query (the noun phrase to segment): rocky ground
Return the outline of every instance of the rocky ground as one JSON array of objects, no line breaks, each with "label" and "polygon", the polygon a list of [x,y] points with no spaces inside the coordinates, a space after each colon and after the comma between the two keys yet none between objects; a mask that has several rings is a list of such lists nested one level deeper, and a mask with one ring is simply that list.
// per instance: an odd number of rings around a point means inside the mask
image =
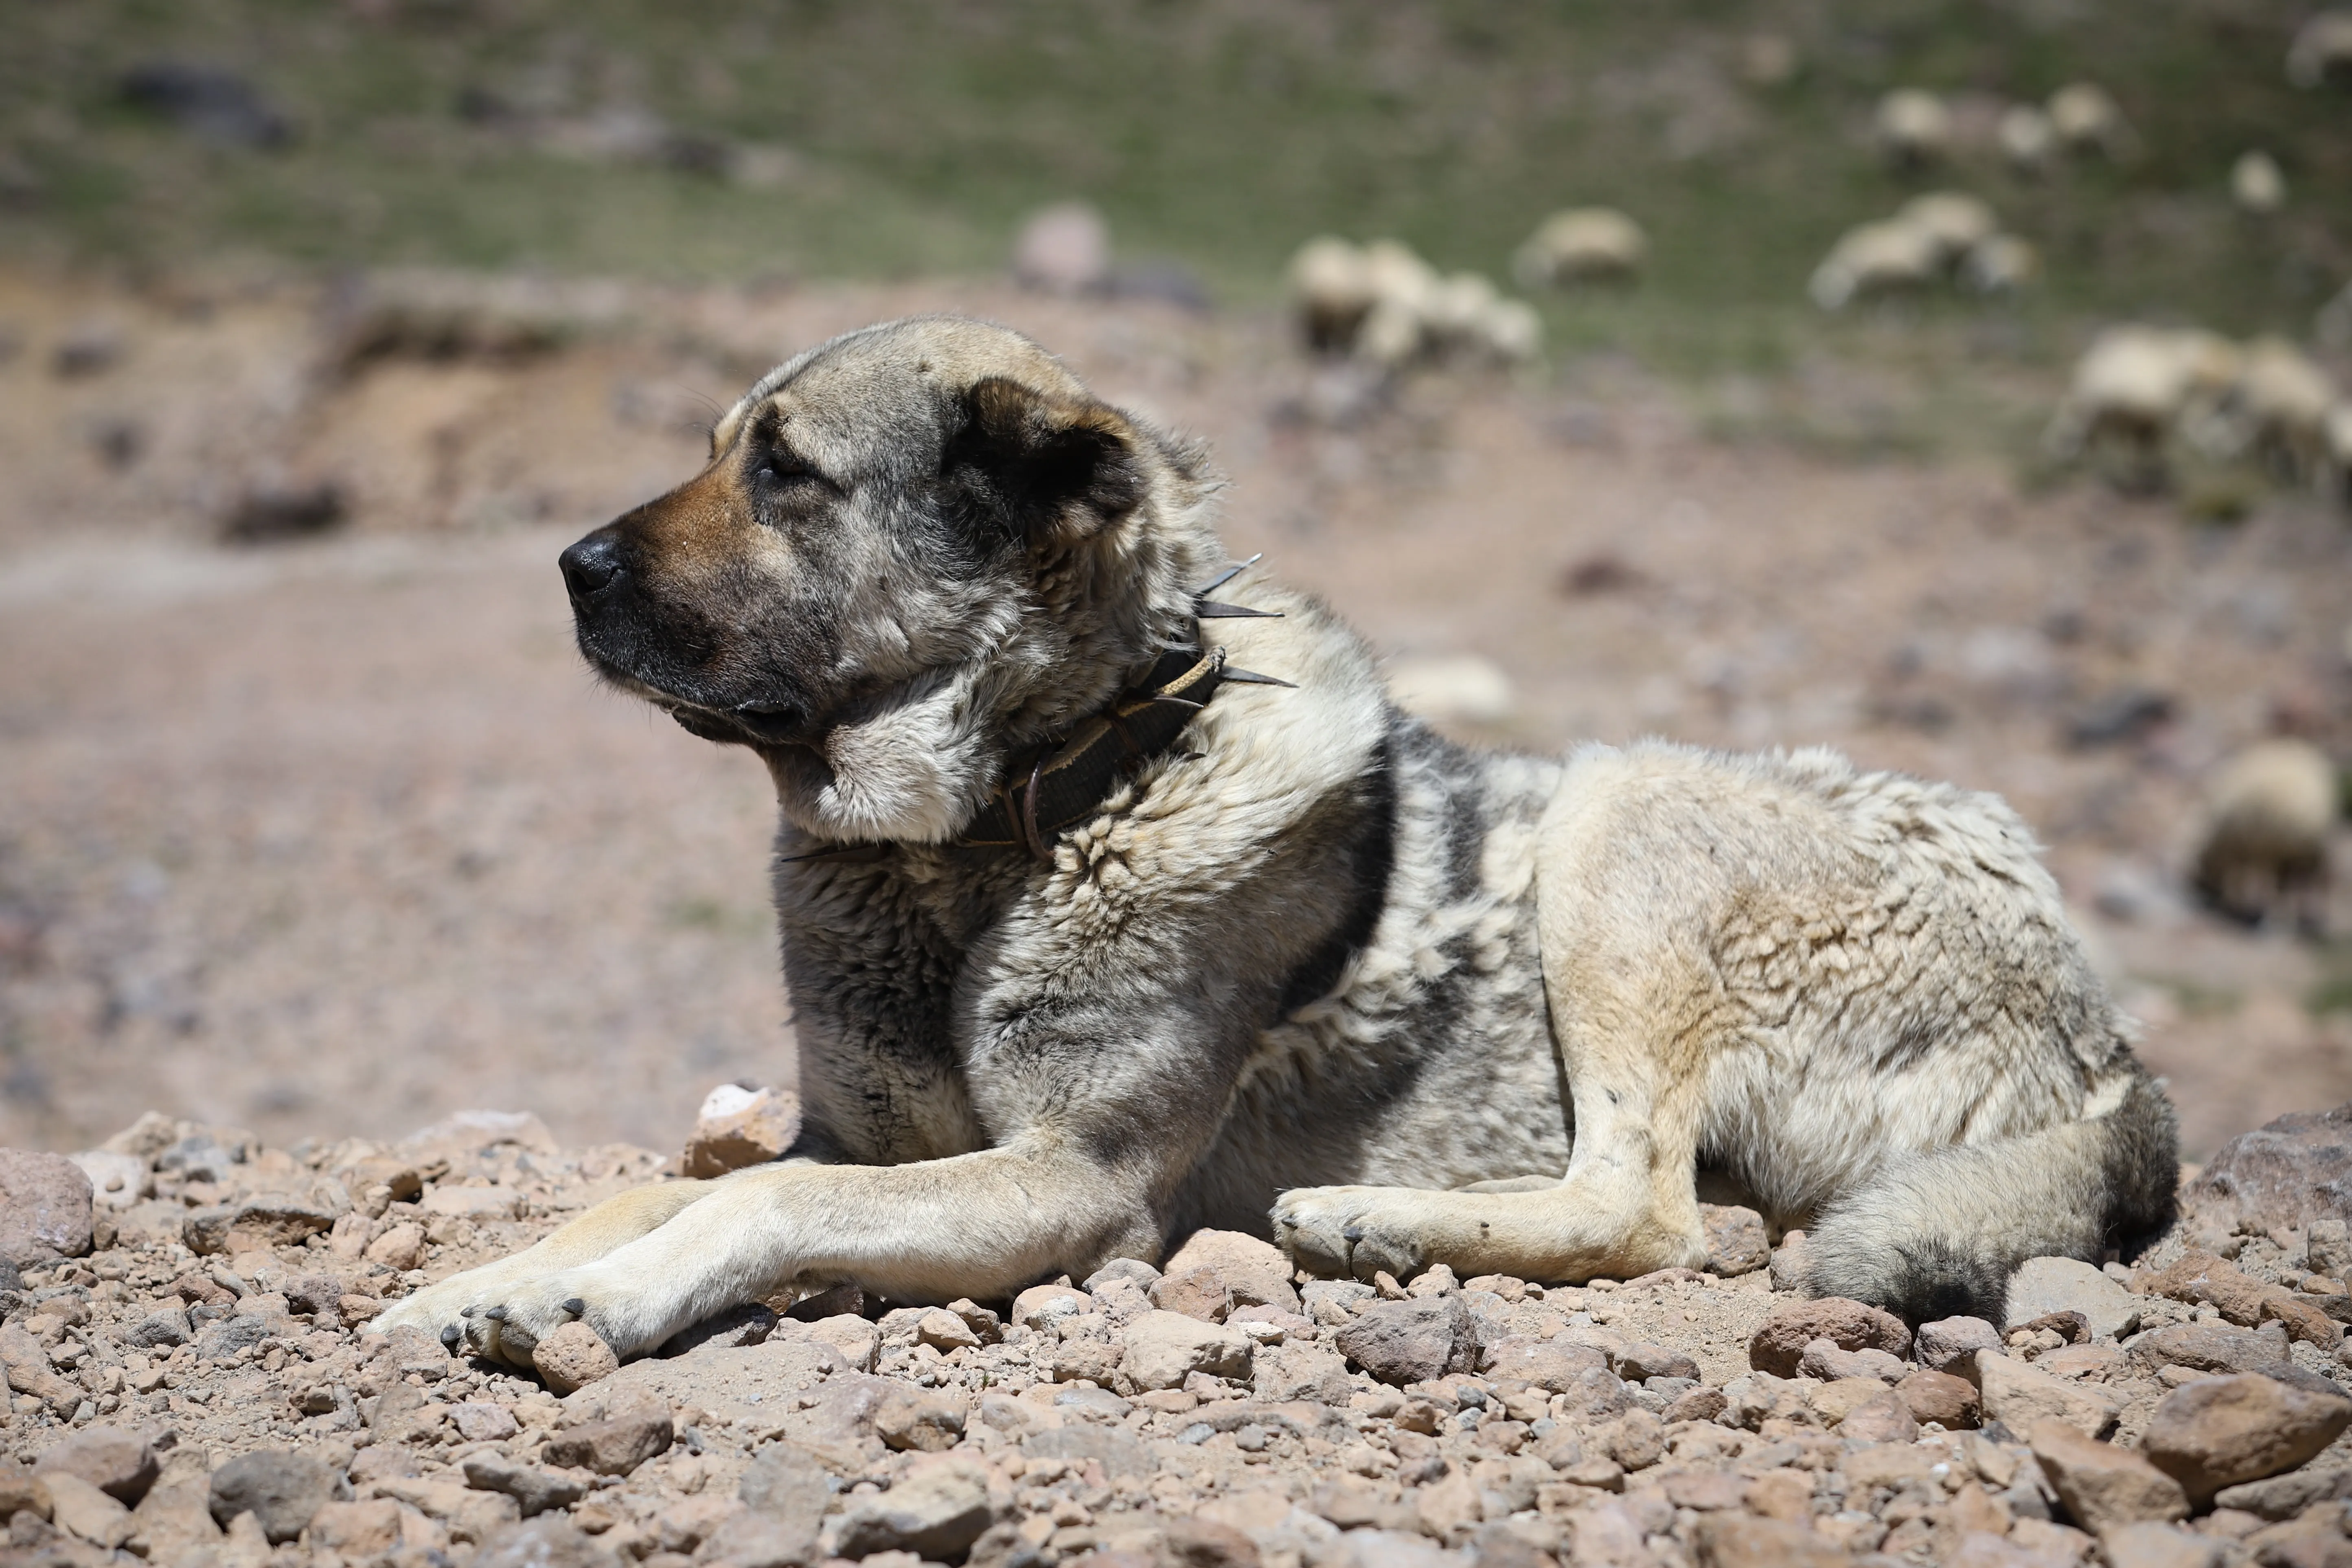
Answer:
[{"label": "rocky ground", "polygon": [[26,1261],[0,1292],[8,1399],[0,1484],[8,1563],[393,1565],[912,1568],[935,1561],[998,1568],[1522,1568],[1924,1563],[2295,1568],[2352,1559],[2352,1399],[2342,1388],[2352,1106],[2237,1139],[2188,1187],[2182,1225],[2130,1266],[2038,1259],[2018,1271],[2004,1324],[1958,1317],[1912,1328],[1861,1303],[1802,1297],[1803,1232],[1772,1237],[1747,1209],[1708,1209],[1708,1268],[1570,1287],[1433,1269],[1413,1280],[1312,1281],[1254,1237],[1199,1232],[1157,1267],[1129,1258],[996,1302],[898,1306],[844,1287],[743,1307],[624,1367],[580,1324],[544,1341],[531,1370],[468,1363],[421,1331],[368,1332],[383,1302],[527,1242],[614,1190],[754,1152],[790,1103],[731,1096],[676,1160],[625,1146],[562,1150],[531,1117],[463,1115],[398,1142],[268,1147],[240,1131],[151,1118],[76,1157],[0,1151],[0,1249]]}]

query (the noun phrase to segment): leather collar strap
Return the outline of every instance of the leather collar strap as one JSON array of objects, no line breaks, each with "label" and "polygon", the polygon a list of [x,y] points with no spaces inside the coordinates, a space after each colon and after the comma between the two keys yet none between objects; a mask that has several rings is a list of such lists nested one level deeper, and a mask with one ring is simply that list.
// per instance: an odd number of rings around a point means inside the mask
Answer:
[{"label": "leather collar strap", "polygon": [[[1213,601],[1207,596],[1262,559],[1253,555],[1194,591],[1191,646],[1166,647],[1138,683],[1122,692],[1109,707],[1084,721],[1071,737],[1020,756],[958,844],[975,847],[1019,847],[1039,860],[1051,860],[1051,845],[1061,833],[1092,817],[1122,780],[1173,750],[1189,724],[1227,682],[1290,688],[1289,680],[1229,665],[1223,647],[1205,647],[1199,622],[1211,619],[1279,618],[1281,614]],[[804,861],[870,861],[887,853],[887,844],[838,845],[782,858],[779,864]]]},{"label": "leather collar strap", "polygon": [[1051,844],[1061,833],[1092,817],[1124,777],[1172,751],[1192,718],[1213,700],[1225,675],[1225,649],[1200,647],[1196,623],[1194,647],[1171,648],[1161,654],[1140,682],[1121,694],[1109,707],[1082,722],[1068,741],[1015,760],[1001,784],[959,842],[971,846],[1021,847],[1040,860],[1051,858]]}]

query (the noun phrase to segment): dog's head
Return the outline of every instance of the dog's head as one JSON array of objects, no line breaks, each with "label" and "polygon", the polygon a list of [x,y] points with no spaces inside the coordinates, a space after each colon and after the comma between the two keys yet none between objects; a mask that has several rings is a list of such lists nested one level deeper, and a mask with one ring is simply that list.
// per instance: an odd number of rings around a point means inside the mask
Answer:
[{"label": "dog's head", "polygon": [[1199,452],[1107,405],[1030,340],[1005,329],[957,318],[919,318],[870,327],[814,348],[767,375],[714,427],[710,462],[695,479],[586,536],[561,558],[582,649],[601,676],[660,705],[697,736],[754,747],[768,763],[788,819],[825,839],[940,842],[960,832],[997,783],[1008,753],[1062,731],[1110,700],[1132,671],[1186,627],[1190,592],[1221,554],[1204,514],[1212,482]]}]

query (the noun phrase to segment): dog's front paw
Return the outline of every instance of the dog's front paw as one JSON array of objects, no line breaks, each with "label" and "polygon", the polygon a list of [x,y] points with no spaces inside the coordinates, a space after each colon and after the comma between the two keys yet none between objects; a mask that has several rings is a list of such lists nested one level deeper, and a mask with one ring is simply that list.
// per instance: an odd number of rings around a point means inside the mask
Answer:
[{"label": "dog's front paw", "polygon": [[1410,1210],[1416,1194],[1410,1189],[1358,1186],[1295,1189],[1281,1195],[1272,1212],[1276,1240],[1297,1265],[1315,1273],[1369,1281],[1380,1271],[1403,1281],[1423,1271],[1427,1251]]},{"label": "dog's front paw", "polygon": [[585,1270],[557,1270],[542,1273],[530,1267],[527,1254],[460,1274],[396,1302],[371,1322],[371,1331],[383,1333],[401,1327],[415,1327],[434,1334],[450,1350],[528,1368],[539,1341],[564,1322],[584,1315],[622,1355],[637,1347],[618,1342],[587,1310],[586,1284],[575,1278]]},{"label": "dog's front paw", "polygon": [[501,1288],[467,1305],[462,1321],[465,1343],[477,1354],[521,1365],[530,1365],[538,1342],[568,1322],[585,1320],[621,1355],[635,1348],[616,1340],[604,1321],[610,1313],[591,1310],[588,1284],[579,1278],[585,1270],[572,1268],[528,1279],[500,1282]]},{"label": "dog's front paw", "polygon": [[[523,1277],[520,1256],[458,1274],[393,1303],[368,1324],[367,1331],[384,1334],[400,1328],[417,1328],[435,1336],[450,1351],[498,1355],[478,1334],[474,1321],[483,1308],[502,1298]],[[520,1357],[504,1357],[528,1365],[530,1356],[526,1349]]]}]

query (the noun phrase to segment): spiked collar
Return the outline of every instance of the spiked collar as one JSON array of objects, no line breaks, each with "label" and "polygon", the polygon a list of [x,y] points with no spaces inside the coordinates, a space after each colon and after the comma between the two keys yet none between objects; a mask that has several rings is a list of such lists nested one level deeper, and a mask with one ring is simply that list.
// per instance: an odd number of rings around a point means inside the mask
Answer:
[{"label": "spiked collar", "polygon": [[[1193,592],[1189,639],[1163,647],[1147,668],[1104,708],[1085,719],[1066,736],[1030,749],[1011,761],[1006,775],[957,843],[971,847],[1021,847],[1039,861],[1052,859],[1052,846],[1063,833],[1094,816],[1106,798],[1147,764],[1174,752],[1195,715],[1205,709],[1226,682],[1290,687],[1293,682],[1230,666],[1224,648],[1202,635],[1201,622],[1223,618],[1276,618],[1282,614],[1217,602],[1207,596],[1263,558],[1254,555]],[[786,858],[793,860],[875,858],[887,847],[873,844],[837,847]]]}]

